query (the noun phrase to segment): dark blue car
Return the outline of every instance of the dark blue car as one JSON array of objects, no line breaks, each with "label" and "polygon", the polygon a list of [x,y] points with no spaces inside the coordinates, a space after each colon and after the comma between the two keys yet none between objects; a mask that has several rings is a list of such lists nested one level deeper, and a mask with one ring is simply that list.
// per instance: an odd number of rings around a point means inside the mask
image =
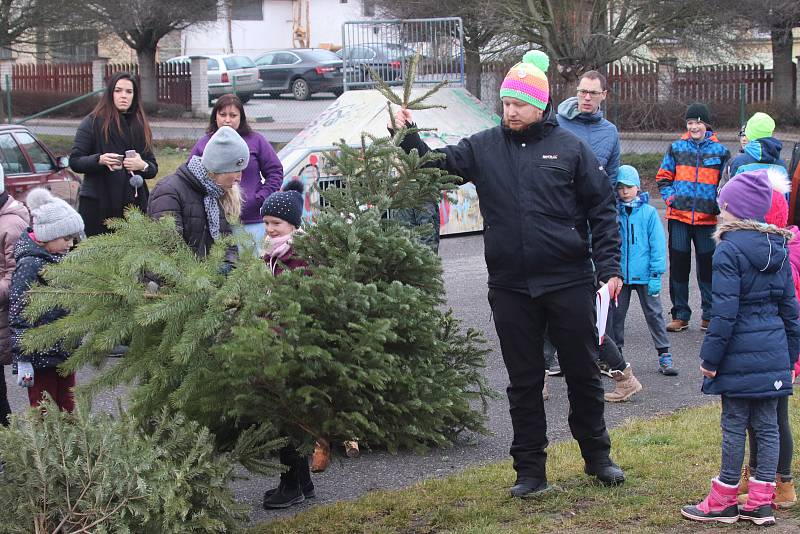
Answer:
[{"label": "dark blue car", "polygon": [[306,100],[314,93],[327,92],[332,93],[337,97],[343,93],[342,60],[330,50],[309,48],[307,49],[289,49],[272,51],[262,55],[255,60],[262,82],[262,92],[276,98],[285,93],[291,92],[296,100]]}]

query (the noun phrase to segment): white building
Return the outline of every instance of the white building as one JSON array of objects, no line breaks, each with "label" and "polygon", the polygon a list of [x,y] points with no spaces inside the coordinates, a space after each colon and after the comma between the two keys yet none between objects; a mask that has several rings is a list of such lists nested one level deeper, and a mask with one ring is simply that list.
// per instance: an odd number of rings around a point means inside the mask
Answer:
[{"label": "white building", "polygon": [[342,23],[347,21],[371,19],[375,14],[374,3],[370,0],[228,0],[222,0],[215,20],[183,31],[180,40],[180,50],[161,48],[162,58],[179,55],[234,53],[254,57],[267,50],[290,47],[323,47],[337,49],[342,46]]}]

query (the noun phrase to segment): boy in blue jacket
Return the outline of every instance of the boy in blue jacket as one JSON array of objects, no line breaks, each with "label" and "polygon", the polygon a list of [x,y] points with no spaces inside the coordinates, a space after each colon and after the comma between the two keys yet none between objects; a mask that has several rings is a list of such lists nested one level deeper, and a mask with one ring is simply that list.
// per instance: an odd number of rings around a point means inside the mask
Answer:
[{"label": "boy in blue jacket", "polygon": [[624,326],[632,292],[637,293],[659,360],[659,371],[665,375],[673,376],[678,374],[673,362],[659,295],[661,288],[661,278],[666,269],[666,241],[662,224],[656,209],[648,204],[649,196],[648,192],[640,192],[640,179],[637,170],[629,165],[624,165],[619,168],[617,179],[618,206],[621,237],[621,265],[624,281],[612,322],[614,339],[621,351],[624,345]]},{"label": "boy in blue jacket", "polygon": [[[732,523],[742,518],[761,526],[775,524],[772,507],[779,450],[777,415],[778,398],[792,394],[793,368],[800,351],[800,325],[787,245],[793,236],[791,232],[764,222],[772,202],[772,186],[765,169],[736,174],[721,190],[718,199],[723,221],[715,235],[719,242],[713,257],[713,275],[711,321],[700,352],[704,394],[721,395],[722,458],[719,476],[713,479],[709,495],[699,505],[682,507],[682,515],[695,521]],[[737,508],[737,489],[744,455],[746,431],[749,425],[757,443],[757,468],[749,480],[747,502]]]}]

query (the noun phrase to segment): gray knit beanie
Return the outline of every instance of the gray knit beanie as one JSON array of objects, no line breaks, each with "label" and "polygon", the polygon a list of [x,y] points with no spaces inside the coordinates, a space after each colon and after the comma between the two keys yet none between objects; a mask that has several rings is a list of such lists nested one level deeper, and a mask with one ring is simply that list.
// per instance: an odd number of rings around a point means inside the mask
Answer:
[{"label": "gray knit beanie", "polygon": [[26,197],[25,202],[30,210],[32,217],[32,226],[37,242],[48,242],[63,237],[82,234],[84,227],[84,223],[80,215],[65,201],[52,195],[47,189],[37,188],[30,191]]},{"label": "gray knit beanie", "polygon": [[208,171],[214,173],[224,173],[242,171],[248,166],[250,154],[249,148],[240,135],[232,128],[228,126],[221,126],[213,135],[205,147],[201,160],[203,167]]}]

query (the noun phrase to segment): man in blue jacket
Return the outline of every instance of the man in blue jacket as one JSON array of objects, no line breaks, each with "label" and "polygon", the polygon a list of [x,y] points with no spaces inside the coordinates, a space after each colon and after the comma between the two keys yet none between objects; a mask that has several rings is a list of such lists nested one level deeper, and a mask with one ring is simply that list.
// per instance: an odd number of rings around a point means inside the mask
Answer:
[{"label": "man in blue jacket", "polygon": [[[610,441],[604,421],[604,391],[597,365],[598,341],[595,323],[595,279],[608,284],[613,299],[622,286],[619,262],[620,240],[613,197],[610,183],[589,146],[559,126],[549,102],[549,85],[545,74],[549,60],[543,52],[531,50],[507,75],[499,92],[504,105],[503,124],[475,134],[436,151],[444,156],[436,165],[475,184],[485,225],[484,240],[490,303],[510,383],[507,389],[514,436],[510,451],[518,477],[510,493],[519,498],[530,497],[548,489],[546,474],[546,417],[542,395],[544,376],[543,339],[546,327],[560,355],[570,401],[569,424],[585,463],[584,471],[608,485],[623,483],[625,473],[610,459]],[[431,150],[413,130],[402,139],[402,149],[424,154]],[[401,108],[395,115],[395,124],[412,125],[411,111]],[[589,247],[589,224],[593,234],[593,248]]]},{"label": "man in blue jacket", "polygon": [[[604,118],[601,106],[607,96],[607,80],[599,71],[592,70],[584,73],[579,81],[577,89],[577,97],[571,97],[563,101],[558,107],[557,119],[560,126],[574,134],[589,145],[608,176],[613,192],[616,188],[617,175],[620,164],[620,145],[619,136],[616,126]],[[611,313],[607,323],[605,343],[601,348],[598,362],[604,373],[613,378],[615,370],[620,371],[630,367],[625,361],[610,334],[613,330],[613,318]],[[545,339],[545,357],[549,375],[561,375],[560,366],[557,361],[555,348],[546,334]],[[627,391],[640,390],[641,386],[632,374],[631,369]],[[626,394],[620,396],[619,400],[628,400],[630,395]]]},{"label": "man in blue jacket", "polygon": [[601,105],[607,96],[607,82],[605,77],[595,69],[584,73],[579,81],[577,89],[577,97],[572,97],[565,100],[558,106],[557,118],[559,125],[588,143],[611,181],[612,189],[615,188],[620,161],[620,145],[619,134],[616,126],[605,118],[601,109]]}]

